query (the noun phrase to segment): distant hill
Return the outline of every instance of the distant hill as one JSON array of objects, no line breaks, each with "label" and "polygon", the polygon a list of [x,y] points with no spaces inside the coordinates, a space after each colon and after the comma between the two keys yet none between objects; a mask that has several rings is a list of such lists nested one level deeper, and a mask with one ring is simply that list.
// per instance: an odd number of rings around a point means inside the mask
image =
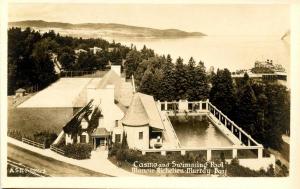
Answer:
[{"label": "distant hill", "polygon": [[25,20],[27,21],[9,22],[9,27],[22,27],[20,28],[30,27],[37,30],[43,31],[47,31],[52,29],[59,33],[63,35],[67,35],[85,37],[92,35],[93,37],[97,36],[98,37],[105,36],[128,37],[196,37],[207,36],[200,32],[188,32],[176,29],[157,29],[145,27],[141,27],[112,23],[88,23],[76,24],[57,22],[48,22],[41,20]]}]

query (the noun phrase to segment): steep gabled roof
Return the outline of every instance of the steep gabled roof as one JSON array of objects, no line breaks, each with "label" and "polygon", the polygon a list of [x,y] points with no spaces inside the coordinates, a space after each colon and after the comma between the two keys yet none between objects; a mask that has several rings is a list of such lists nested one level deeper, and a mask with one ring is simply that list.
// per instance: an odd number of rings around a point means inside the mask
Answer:
[{"label": "steep gabled roof", "polygon": [[120,96],[120,92],[121,78],[114,70],[111,70],[107,72],[101,80],[97,86],[97,88],[102,88],[102,89],[106,88],[107,85],[114,85],[115,89],[115,95],[114,93],[115,99],[117,99],[118,100]]},{"label": "steep gabled roof", "polygon": [[104,88],[108,85],[120,85],[121,79],[121,77],[113,70],[111,70],[107,72],[102,78],[97,87],[98,88]]},{"label": "steep gabled roof", "polygon": [[155,128],[164,130],[164,128],[159,112],[159,111],[156,106],[154,99],[152,96],[141,93],[135,93],[133,97],[129,108],[124,117],[121,121],[123,125],[128,126],[133,126],[135,127],[148,125]]}]

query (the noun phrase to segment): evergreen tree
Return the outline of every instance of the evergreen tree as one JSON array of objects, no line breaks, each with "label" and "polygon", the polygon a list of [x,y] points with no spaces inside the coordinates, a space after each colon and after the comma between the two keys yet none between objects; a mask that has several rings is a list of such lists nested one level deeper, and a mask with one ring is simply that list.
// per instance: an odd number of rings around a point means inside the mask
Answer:
[{"label": "evergreen tree", "polygon": [[265,115],[265,119],[266,131],[267,135],[264,142],[266,146],[269,146],[276,149],[281,149],[282,139],[281,135],[283,134],[285,129],[283,128],[289,127],[289,120],[287,123],[285,118],[289,113],[289,111],[286,112],[287,108],[287,94],[286,87],[280,85],[266,84],[265,93],[268,99],[268,107]]},{"label": "evergreen tree", "polygon": [[126,71],[126,78],[130,78],[135,72],[139,64],[142,60],[142,56],[141,53],[134,48],[134,49],[129,52],[126,57],[125,67]]},{"label": "evergreen tree", "polygon": [[169,54],[167,57],[167,61],[163,66],[162,68],[163,72],[163,77],[160,84],[161,95],[160,100],[165,101],[172,101],[176,99],[177,98],[176,83],[175,68],[171,58]]},{"label": "evergreen tree", "polygon": [[153,76],[154,77],[153,82],[154,90],[153,88],[153,93],[155,100],[158,100],[162,98],[163,97],[163,93],[161,87],[162,82],[163,78],[163,71],[160,69],[155,69]]},{"label": "evergreen tree", "polygon": [[257,100],[253,90],[249,84],[247,84],[243,89],[240,96],[239,95],[237,111],[238,113],[236,117],[236,120],[239,125],[251,135],[255,135],[257,122]]},{"label": "evergreen tree", "polygon": [[233,86],[233,82],[231,76],[231,75],[228,69],[223,69],[225,70],[217,70],[217,71],[216,75],[212,78],[212,87],[209,96],[210,101],[219,109],[226,115],[230,118],[233,119],[235,112],[237,97],[236,99],[235,91]]},{"label": "evergreen tree", "polygon": [[60,51],[60,53],[58,55],[58,61],[60,62],[64,69],[68,70],[72,68],[74,66],[76,57],[75,58],[75,53],[73,49],[69,47],[63,47]]},{"label": "evergreen tree", "polygon": [[41,88],[44,88],[57,79],[57,77],[55,74],[54,65],[49,53],[49,51],[54,49],[55,48],[57,44],[53,41],[49,39],[43,39],[35,44],[32,53],[31,57],[32,61],[34,64],[34,73],[35,79]]},{"label": "evergreen tree", "polygon": [[149,49],[144,45],[142,49],[141,50],[142,59],[146,59],[146,60],[152,57],[154,57],[155,54],[153,50],[151,49]]},{"label": "evergreen tree", "polygon": [[208,94],[209,90],[208,83],[203,62],[199,62],[197,66],[195,66],[195,62],[193,58],[191,56],[191,60],[190,58],[187,68],[187,75],[189,86],[187,92],[188,98],[190,101],[205,100],[208,98]]},{"label": "evergreen tree", "polygon": [[176,61],[175,66],[175,70],[176,86],[176,92],[177,90],[176,100],[183,99],[187,99],[188,80],[187,75],[187,66],[183,64],[183,60],[180,56]]},{"label": "evergreen tree", "polygon": [[139,87],[139,91],[146,94],[151,95],[153,95],[155,90],[154,79],[154,75],[151,69],[147,69],[144,74],[143,76]]},{"label": "evergreen tree", "polygon": [[126,135],[125,131],[123,131],[123,136],[122,134],[123,138],[122,136],[121,149],[125,150],[123,149],[128,149],[129,147],[128,148],[127,137],[127,133]]}]

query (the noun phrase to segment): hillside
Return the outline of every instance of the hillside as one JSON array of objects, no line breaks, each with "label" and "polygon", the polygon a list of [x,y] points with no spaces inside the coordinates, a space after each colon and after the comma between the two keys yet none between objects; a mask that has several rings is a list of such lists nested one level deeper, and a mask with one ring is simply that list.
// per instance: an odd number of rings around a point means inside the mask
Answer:
[{"label": "hillside", "polygon": [[205,34],[198,32],[188,32],[176,29],[157,29],[145,27],[140,27],[120,24],[112,23],[86,23],[76,24],[57,22],[48,22],[40,20],[26,20],[28,21],[9,22],[9,27],[22,27],[20,28],[30,27],[43,32],[52,29],[64,35],[78,36],[83,37],[88,37],[84,35],[100,36],[98,37],[105,36],[128,37],[198,37],[205,36]]}]

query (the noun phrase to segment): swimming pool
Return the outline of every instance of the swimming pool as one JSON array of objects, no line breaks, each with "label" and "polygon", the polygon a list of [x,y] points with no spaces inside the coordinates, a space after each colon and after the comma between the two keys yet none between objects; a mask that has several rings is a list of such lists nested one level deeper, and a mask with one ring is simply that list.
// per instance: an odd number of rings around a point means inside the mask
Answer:
[{"label": "swimming pool", "polygon": [[201,116],[203,117],[198,116],[190,117],[186,118],[182,116],[183,117],[170,117],[171,122],[173,126],[179,140],[181,144],[181,147],[195,148],[200,147],[217,147],[232,146],[233,144],[230,140],[223,135],[206,117],[207,116]]}]

